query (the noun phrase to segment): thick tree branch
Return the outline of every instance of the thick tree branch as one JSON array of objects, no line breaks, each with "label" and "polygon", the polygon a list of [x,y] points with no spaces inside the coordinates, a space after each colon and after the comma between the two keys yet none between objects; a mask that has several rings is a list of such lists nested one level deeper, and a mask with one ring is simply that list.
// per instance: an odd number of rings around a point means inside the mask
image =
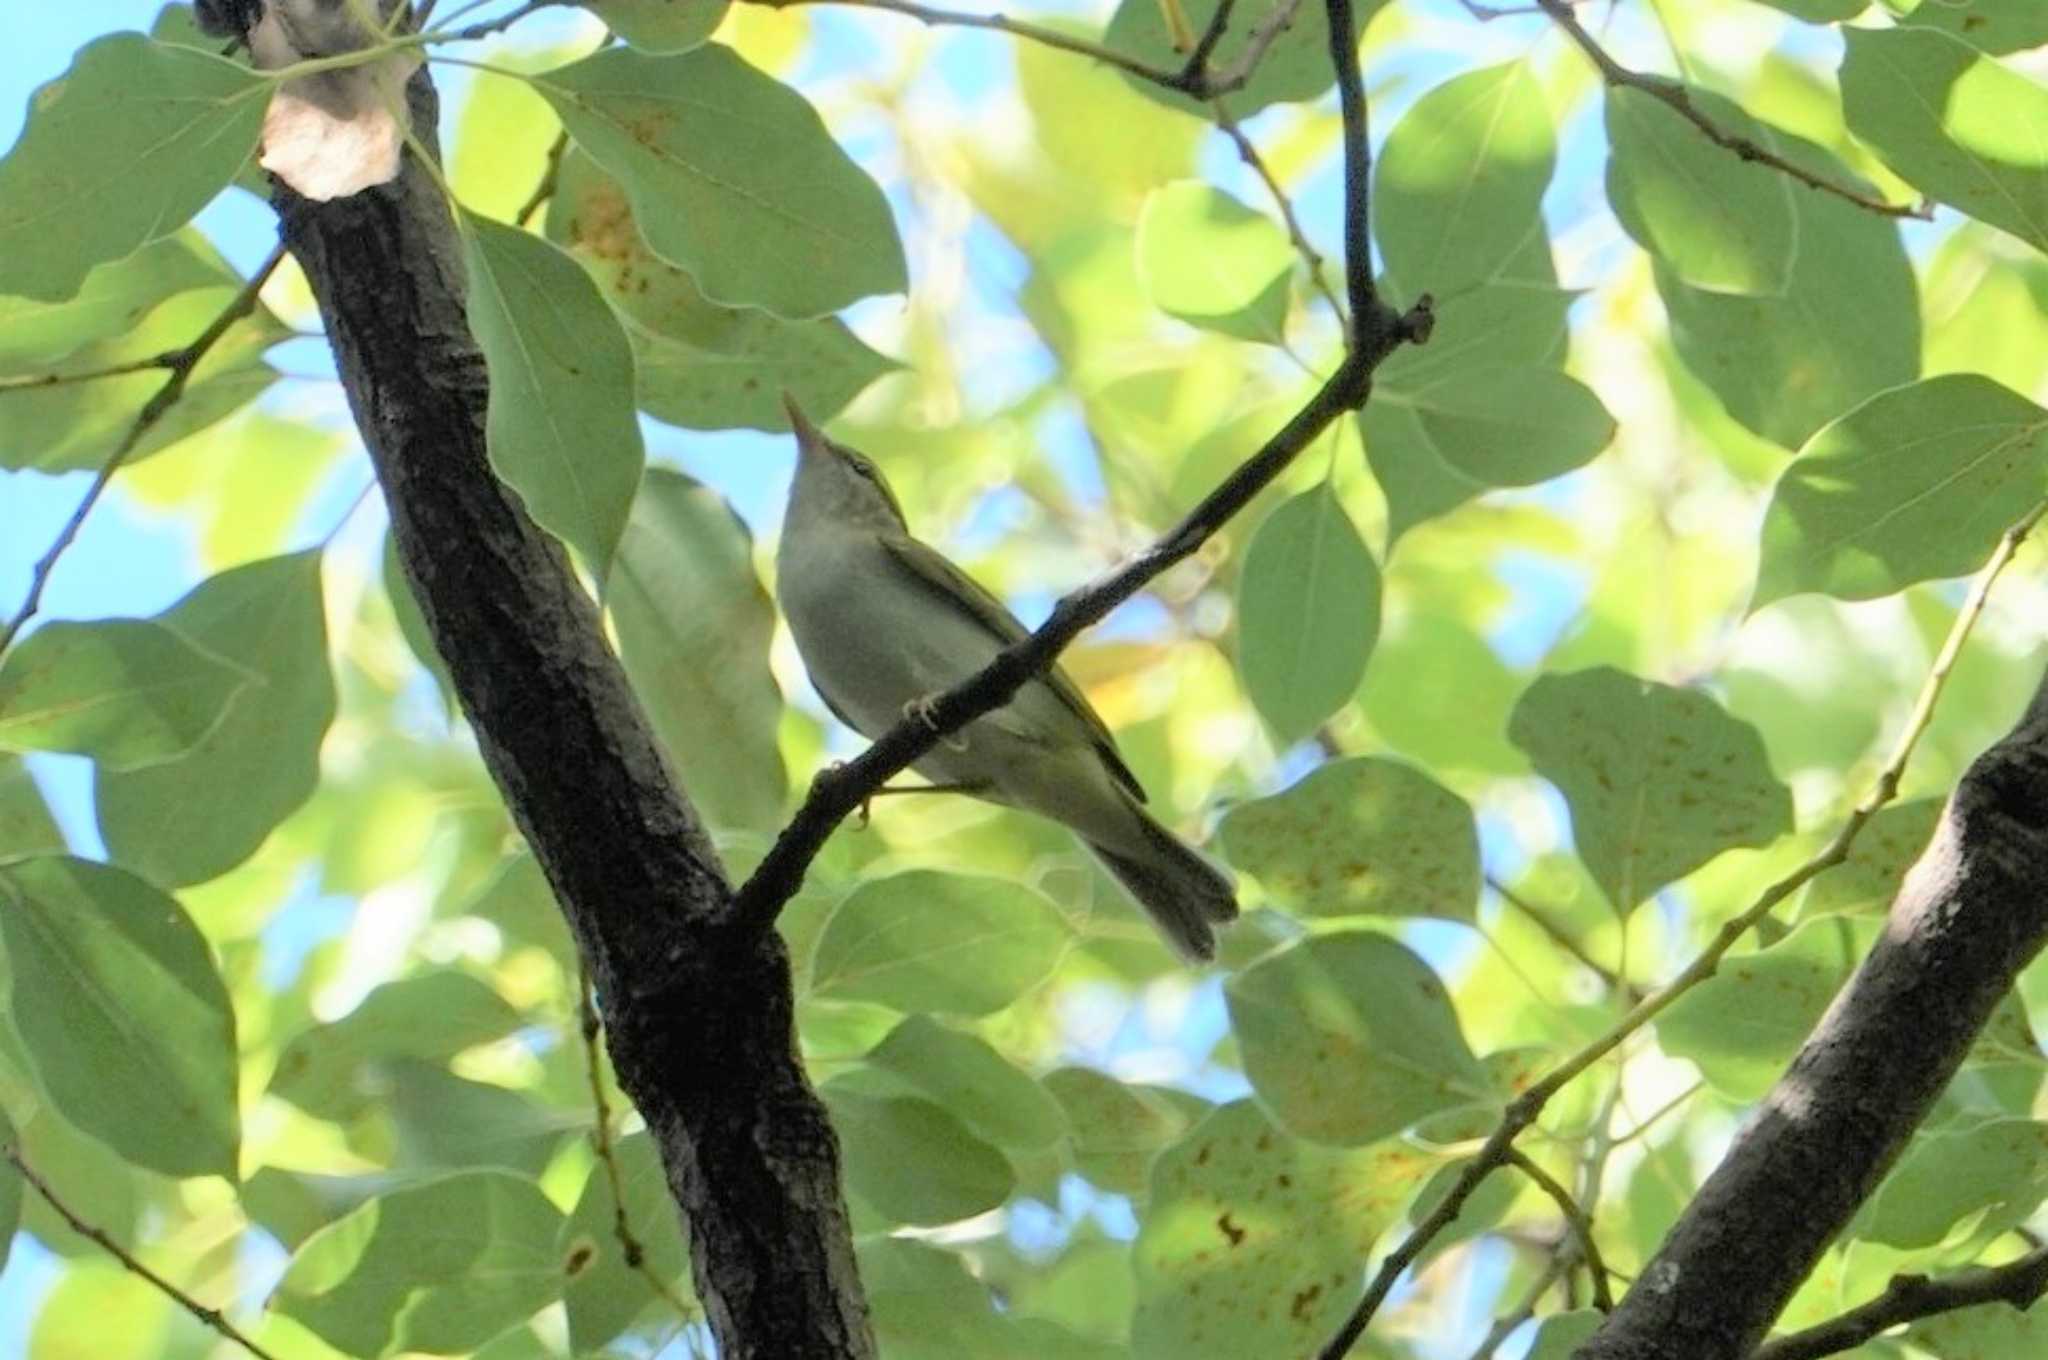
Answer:
[{"label": "thick tree branch", "polygon": [[1895,1276],[1881,1296],[1825,1322],[1769,1341],[1754,1352],[1750,1360],[1812,1360],[1849,1350],[1900,1324],[1981,1304],[2003,1303],[2025,1311],[2048,1292],[2048,1248],[2038,1248],[2024,1256],[1998,1266],[1974,1268],[1936,1279],[1918,1274]]},{"label": "thick tree branch", "polygon": [[1044,671],[1073,639],[1170,567],[1190,556],[1261,491],[1337,417],[1364,405],[1376,367],[1402,343],[1425,343],[1434,321],[1427,294],[1405,313],[1382,303],[1372,279],[1369,246],[1369,159],[1366,120],[1349,0],[1329,0],[1330,53],[1339,73],[1346,173],[1347,281],[1354,308],[1351,343],[1340,366],[1286,424],[1155,544],[1096,581],[1061,598],[1043,626],[891,729],[851,762],[819,772],[800,810],[737,895],[737,915],[755,930],[766,933],[835,827],[892,777],[931,750],[945,736],[1006,703],[1027,681]]},{"label": "thick tree branch", "polygon": [[[1568,0],[1536,0],[1537,6],[1553,20],[1592,63],[1609,86],[1634,89],[1664,103],[1713,143],[1743,160],[1771,168],[1804,185],[1885,217],[1932,220],[1932,202],[1893,204],[1811,172],[1748,137],[1726,131],[1697,108],[1684,84],[1629,69],[1614,59],[1579,21]],[[1482,17],[1499,17],[1503,10]]]},{"label": "thick tree branch", "polygon": [[[795,1056],[789,963],[779,935],[733,930],[729,891],[702,825],[677,789],[587,596],[557,545],[537,528],[491,469],[485,454],[486,369],[465,317],[463,259],[447,204],[431,175],[412,156],[396,182],[324,205],[278,191],[286,242],[304,267],[327,324],[341,378],[390,508],[398,553],[489,769],[547,876],[592,972],[615,1069],[656,1140],[691,1243],[698,1295],[725,1360],[872,1357],[873,1344],[855,1266],[832,1129]],[[413,82],[414,128],[436,127],[433,90],[423,70]]]},{"label": "thick tree branch", "polygon": [[1733,1360],[1748,1355],[1829,1243],[1869,1195],[1960,1065],[1989,1015],[2048,937],[2048,684],[2043,685],[2016,729],[1974,762],[1952,795],[1935,838],[1903,884],[1880,938],[1603,1329],[1577,1353],[1586,1360]]}]

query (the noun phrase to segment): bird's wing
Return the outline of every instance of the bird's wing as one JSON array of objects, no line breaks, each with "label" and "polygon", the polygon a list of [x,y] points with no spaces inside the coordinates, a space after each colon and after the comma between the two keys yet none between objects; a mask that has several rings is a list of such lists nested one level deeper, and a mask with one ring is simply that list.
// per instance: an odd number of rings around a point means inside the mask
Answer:
[{"label": "bird's wing", "polygon": [[[1000,647],[1006,647],[1029,636],[1023,625],[1001,601],[935,549],[906,535],[883,534],[880,539],[890,558],[903,567],[910,579],[942,600],[959,600]],[[1089,732],[1094,746],[1112,776],[1140,802],[1147,798],[1140,784],[1117,750],[1112,734],[1080,690],[1056,664],[1038,676],[1082,722]]]}]

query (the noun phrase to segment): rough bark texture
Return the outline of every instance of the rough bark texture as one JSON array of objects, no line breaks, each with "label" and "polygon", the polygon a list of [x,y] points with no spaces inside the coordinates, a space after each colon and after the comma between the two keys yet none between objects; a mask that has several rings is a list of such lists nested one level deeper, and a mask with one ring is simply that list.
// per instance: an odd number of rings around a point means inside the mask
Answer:
[{"label": "rough bark texture", "polygon": [[[486,368],[465,321],[462,250],[440,191],[411,159],[398,182],[333,204],[307,203],[279,190],[285,237],[317,294],[349,399],[391,511],[398,551],[492,775],[548,877],[595,977],[617,1074],[656,1137],[692,1246],[697,1285],[724,1360],[872,1356],[873,1346],[841,1194],[835,1137],[795,1055],[789,961],[776,933],[733,929],[730,890],[703,828],[673,781],[587,597],[560,554],[488,468],[485,449]],[[413,83],[417,128],[433,127],[435,99],[423,73]]]},{"label": "rough bark texture", "polygon": [[1732,1360],[1749,1355],[1827,1246],[1874,1188],[1936,1100],[2020,971],[2048,940],[2048,688],[2043,688],[2013,732],[1977,760],[1956,788],[1933,841],[1904,882],[1883,934],[1614,1313],[1577,1354],[1580,1360]]}]

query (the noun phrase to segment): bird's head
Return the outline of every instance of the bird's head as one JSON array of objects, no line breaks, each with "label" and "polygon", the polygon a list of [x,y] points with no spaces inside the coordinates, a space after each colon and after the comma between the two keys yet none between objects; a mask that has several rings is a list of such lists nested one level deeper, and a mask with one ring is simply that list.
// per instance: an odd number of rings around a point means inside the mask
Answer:
[{"label": "bird's head", "polygon": [[908,527],[899,503],[874,463],[859,452],[830,440],[813,424],[787,392],[783,399],[800,450],[784,526],[816,517],[820,521],[901,533]]}]

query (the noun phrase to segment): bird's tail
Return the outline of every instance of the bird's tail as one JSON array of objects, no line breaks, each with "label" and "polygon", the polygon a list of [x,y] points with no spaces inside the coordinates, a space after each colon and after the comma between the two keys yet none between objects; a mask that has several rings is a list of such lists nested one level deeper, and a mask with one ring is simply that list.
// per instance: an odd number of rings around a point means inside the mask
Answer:
[{"label": "bird's tail", "polygon": [[1086,842],[1091,850],[1144,909],[1177,952],[1191,961],[1209,961],[1215,954],[1215,926],[1235,919],[1239,912],[1231,881],[1220,871],[1134,803],[1129,806],[1143,834],[1115,848],[1093,840]]}]

